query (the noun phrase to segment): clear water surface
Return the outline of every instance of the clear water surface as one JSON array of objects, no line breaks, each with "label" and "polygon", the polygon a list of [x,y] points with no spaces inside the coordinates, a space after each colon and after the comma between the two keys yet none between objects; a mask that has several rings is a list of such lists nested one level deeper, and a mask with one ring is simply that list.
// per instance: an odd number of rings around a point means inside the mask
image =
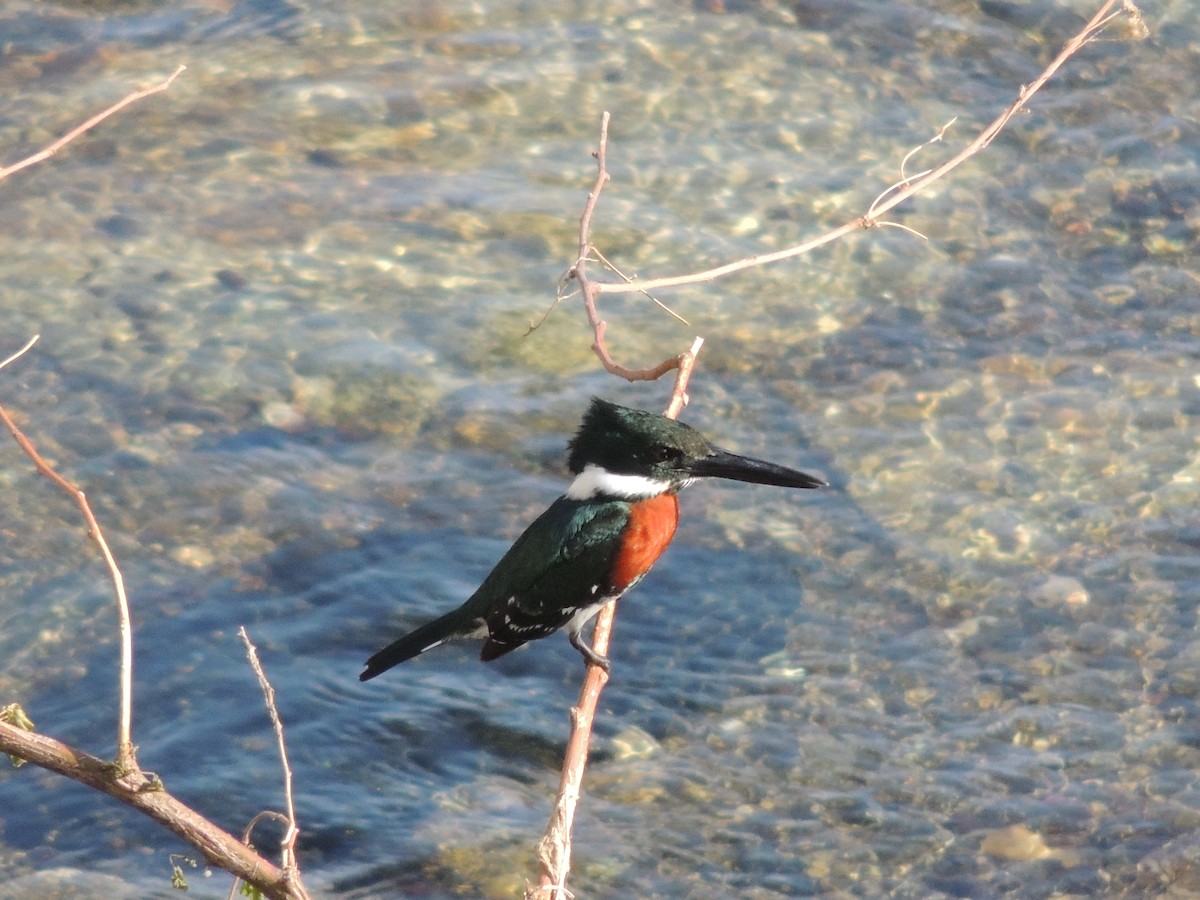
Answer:
[{"label": "clear water surface", "polygon": [[[598,371],[580,310],[568,302],[527,338],[571,260],[602,110],[612,111],[611,174],[593,235],[608,259],[641,278],[690,270],[806,239],[858,215],[898,175],[903,157],[957,115],[945,140],[909,160],[910,172],[963,144],[1033,78],[1094,7],[1083,0],[728,3],[207,0],[15,3],[0,10],[0,147],[7,162],[40,148],[91,112],[185,64],[181,80],[41,165],[0,183],[0,357],[40,331],[39,348],[0,376],[0,397],[47,456],[86,489],[126,574],[136,618],[136,737],[142,762],[182,798],[232,830],[283,799],[273,737],[235,631],[246,624],[277,690],[294,763],[303,870],[323,897],[514,897],[531,874],[582,665],[561,637],[485,666],[465,646],[440,650],[364,686],[355,679],[365,656],[405,629],[465,599],[518,532],[564,487],[563,449],[590,394],[661,409],[666,385],[626,385]],[[723,445],[825,473],[834,487],[816,496],[729,484],[689,489],[677,545],[624,604],[578,826],[573,887],[582,897],[1001,897],[1198,895],[1200,828],[1200,444],[1200,94],[1200,21],[1195,4],[1171,0],[1146,7],[1150,40],[1091,45],[987,151],[893,217],[912,230],[877,228],[787,264],[657,296],[689,321],[686,326],[638,294],[604,303],[615,353],[643,365],[707,338],[686,417]],[[72,508],[10,444],[0,454],[0,703],[20,702],[42,730],[104,756],[115,749],[116,622],[105,576]],[[173,836],[105,798],[29,767],[0,774],[0,896],[168,897]],[[228,879],[195,871],[191,896],[225,897]]]}]

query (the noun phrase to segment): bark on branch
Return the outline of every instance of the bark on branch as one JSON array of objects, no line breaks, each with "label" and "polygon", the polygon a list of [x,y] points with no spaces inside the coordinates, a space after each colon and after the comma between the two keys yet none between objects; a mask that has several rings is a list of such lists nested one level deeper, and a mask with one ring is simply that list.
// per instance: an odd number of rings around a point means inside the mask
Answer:
[{"label": "bark on branch", "polygon": [[[590,239],[591,224],[600,195],[610,176],[606,167],[609,114],[603,113],[596,159],[598,172],[580,219],[578,257],[565,279],[577,281],[586,318],[593,332],[593,349],[605,370],[628,380],[655,380],[675,368],[677,377],[667,414],[674,418],[687,403],[686,388],[701,341],[698,337],[692,349],[648,367],[633,370],[612,358],[606,343],[606,326],[597,304],[602,294],[626,294],[706,282],[743,270],[797,257],[856,231],[887,223],[883,216],[987,147],[1042,86],[1077,52],[1117,19],[1126,20],[1131,38],[1146,37],[1146,27],[1133,0],[1106,0],[1082,29],[1064,45],[1061,51],[1033,82],[1022,86],[1013,102],[969,144],[941,165],[902,180],[883,192],[862,215],[825,234],[783,250],[753,256],[699,272],[643,280],[593,281],[586,270],[593,250]],[[538,846],[539,881],[527,890],[526,898],[563,900],[570,894],[566,887],[571,857],[571,832],[587,757],[596,706],[608,676],[600,667],[588,666],[578,704],[571,710],[571,731],[563,765],[558,796],[545,833]],[[592,645],[600,655],[607,654],[615,607],[613,603],[597,615]]]},{"label": "bark on branch", "polygon": [[[226,870],[276,900],[309,900],[295,861],[294,844],[297,832],[291,796],[291,772],[287,765],[281,724],[274,708],[273,693],[251,649],[251,658],[264,690],[284,761],[288,828],[283,841],[283,866],[277,866],[255,852],[252,847],[219,827],[168,793],[157,775],[140,769],[132,737],[132,629],[123,576],[83,491],[56,471],[39,453],[1,404],[0,420],[38,472],[72,499],[85,521],[89,537],[97,544],[105,563],[117,602],[121,638],[120,683],[116,759],[110,762],[36,732],[24,711],[14,703],[0,709],[0,750],[15,762],[29,762],[107,794],[154,819],[200,852],[211,865]],[[172,75],[152,87],[132,93],[75,128],[40,151],[0,170],[0,180],[51,156],[90,129],[136,101],[166,90],[185,68],[180,65]],[[20,350],[0,362],[0,371],[25,353],[38,341],[36,335]]]},{"label": "bark on branch", "polygon": [[308,896],[292,885],[289,873],[260,856],[251,848],[232,835],[216,827],[204,817],[167,792],[159,779],[151,774],[138,771],[139,778],[131,782],[119,765],[74,748],[53,738],[0,721],[0,751],[21,759],[104,793],[152,818],[202,853],[208,862],[253,884],[274,900],[299,900]]},{"label": "bark on branch", "polygon": [[[881,194],[862,215],[824,234],[794,246],[777,251],[748,257],[698,272],[633,281],[592,283],[592,303],[600,294],[624,294],[708,282],[736,272],[781,261],[802,255],[861,229],[867,229],[883,223],[885,214],[941,178],[988,146],[1009,122],[1071,57],[1117,19],[1127,20],[1133,37],[1142,38],[1147,33],[1138,8],[1129,0],[1107,0],[1083,28],[1066,43],[1051,63],[1029,84],[1021,86],[1014,101],[965,147],[951,158],[932,169],[904,179]],[[599,159],[603,159],[606,128],[602,128]],[[589,320],[595,329],[598,317],[589,313]],[[597,333],[597,342],[603,346],[603,328]],[[1113,11],[1120,4],[1121,10]]]}]

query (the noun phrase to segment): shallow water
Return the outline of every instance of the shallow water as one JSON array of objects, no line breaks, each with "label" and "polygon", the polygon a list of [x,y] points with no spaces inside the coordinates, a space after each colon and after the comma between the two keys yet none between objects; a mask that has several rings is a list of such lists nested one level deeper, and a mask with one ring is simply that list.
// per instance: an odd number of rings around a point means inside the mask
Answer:
[{"label": "shallow water", "polygon": [[[660,409],[666,385],[626,385],[598,371],[581,311],[567,302],[528,338],[572,258],[602,110],[612,112],[610,171],[592,236],[621,271],[647,279],[790,245],[861,214],[898,175],[903,157],[957,116],[944,141],[919,151],[907,171],[941,159],[994,117],[1092,12],[1089,3],[731,3],[723,13],[685,4],[415,3],[9,3],[0,15],[0,144],[9,163],[41,147],[95,110],[186,63],[180,80],[44,163],[0,183],[2,358],[38,331],[39,347],[0,375],[0,399],[48,457],[85,488],[126,575],[137,623],[135,736],[141,761],[181,797],[232,830],[283,799],[274,741],[236,632],[245,623],[278,693],[295,771],[302,867],[324,896],[513,896],[531,876],[582,666],[560,636],[486,666],[466,647],[445,648],[362,686],[360,663],[391,637],[466,598],[519,531],[564,488],[563,449],[590,394]],[[826,474],[834,487],[818,494],[719,484],[688,490],[678,542],[624,604],[577,829],[573,887],[582,896],[1182,896],[1199,891],[1196,591],[1200,590],[1200,366],[1198,17],[1192,3],[1147,8],[1150,40],[1090,45],[985,152],[894,215],[903,226],[857,234],[799,260],[659,296],[687,325],[638,294],[604,301],[614,353],[640,366],[706,338],[685,418],[724,446]],[[19,701],[42,730],[103,756],[114,752],[117,633],[106,578],[73,510],[11,445],[0,457],[0,704]],[[104,798],[27,767],[0,777],[0,896],[168,896],[173,837]],[[192,872],[192,895],[225,896],[229,880]]]}]

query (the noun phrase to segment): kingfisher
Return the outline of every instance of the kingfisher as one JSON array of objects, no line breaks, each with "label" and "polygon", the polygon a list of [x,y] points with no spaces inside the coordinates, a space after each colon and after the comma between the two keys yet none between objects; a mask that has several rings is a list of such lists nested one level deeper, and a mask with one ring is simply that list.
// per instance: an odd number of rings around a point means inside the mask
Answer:
[{"label": "kingfisher", "polygon": [[609,671],[611,663],[583,639],[582,628],[602,607],[619,599],[645,576],[673,539],[679,518],[677,493],[697,480],[712,477],[791,488],[811,489],[828,486],[823,479],[791,468],[722,450],[685,423],[594,397],[569,448],[568,467],[574,479],[566,491],[524,531],[465,604],[423,625],[371,656],[359,678],[364,681],[452,639],[484,639],[480,659],[488,662],[565,627],[570,642],[587,662]]}]

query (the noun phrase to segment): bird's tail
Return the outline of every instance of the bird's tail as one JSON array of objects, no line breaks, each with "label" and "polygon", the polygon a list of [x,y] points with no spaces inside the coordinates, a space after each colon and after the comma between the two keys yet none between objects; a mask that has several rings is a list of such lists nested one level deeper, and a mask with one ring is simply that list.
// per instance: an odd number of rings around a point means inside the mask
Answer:
[{"label": "bird's tail", "polygon": [[364,671],[360,675],[360,681],[366,681],[397,665],[441,644],[450,639],[470,636],[475,630],[474,625],[482,626],[482,622],[470,623],[472,627],[464,628],[461,610],[455,610],[420,627],[377,652],[367,660]]}]

